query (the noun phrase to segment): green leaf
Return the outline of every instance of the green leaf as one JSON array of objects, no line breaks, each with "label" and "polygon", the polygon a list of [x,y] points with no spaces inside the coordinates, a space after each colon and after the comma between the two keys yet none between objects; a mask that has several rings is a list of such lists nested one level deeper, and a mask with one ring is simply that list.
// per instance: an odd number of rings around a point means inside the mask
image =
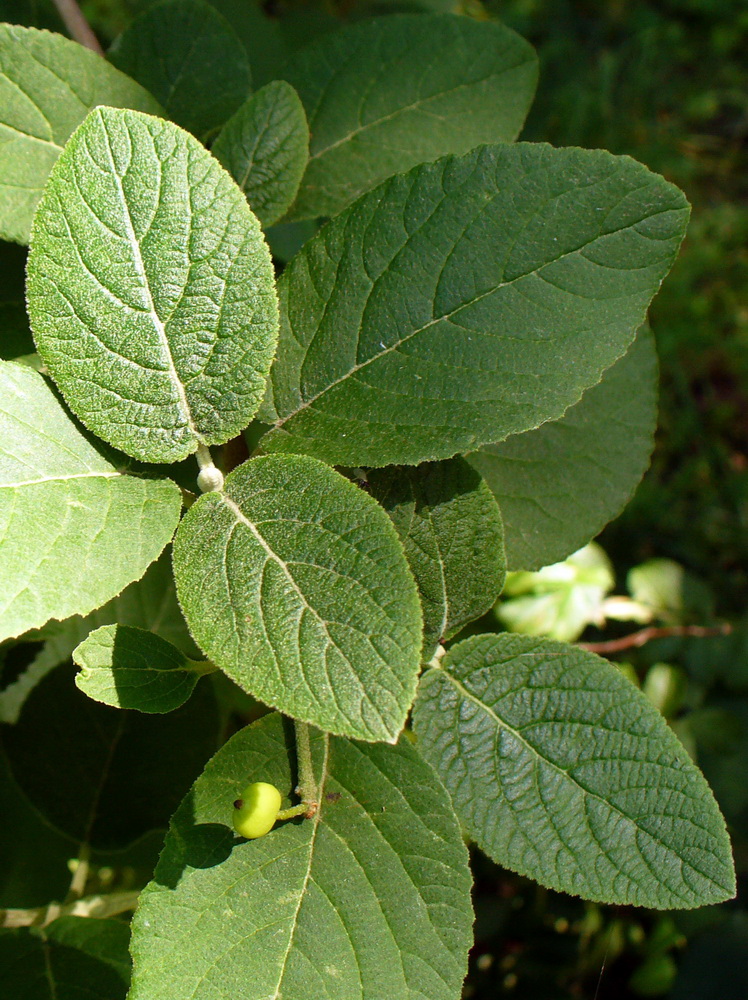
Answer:
[{"label": "green leaf", "polygon": [[561,418],[497,444],[488,444],[466,458],[481,473],[499,501],[505,522],[508,568],[532,570],[560,561],[597,535],[625,506],[647,468],[653,447],[657,413],[657,359],[652,334],[648,328],[642,328],[626,355],[605,372],[600,383],[591,387]]},{"label": "green leaf", "polygon": [[27,243],[32,219],[46,180],[66,141],[92,108],[104,104],[116,107],[129,107],[154,114],[162,112],[158,102],[138,84],[120,72],[95,53],[60,35],[16,25],[0,24],[0,238]]},{"label": "green leaf", "polygon": [[131,969],[131,961],[129,953],[130,930],[128,924],[116,919],[98,919],[66,915],[58,918],[44,928],[44,932],[48,940],[60,945],[73,948],[115,969],[125,983],[129,985]]},{"label": "green leaf", "polygon": [[74,685],[74,669],[63,665],[48,675],[32,692],[16,725],[3,727],[2,742],[15,782],[48,824],[78,841],[102,850],[122,849],[149,831],[166,827],[173,811],[217,745],[219,721],[216,702],[209,685],[200,685],[186,704],[167,715],[154,716],[112,708],[93,701]]},{"label": "green leaf", "polygon": [[132,709],[148,713],[168,713],[181,706],[190,696],[201,674],[201,665],[189,660],[172,644],[145,630],[122,625],[104,625],[92,632],[73,652],[73,660],[81,668],[76,677],[76,685],[91,698],[117,708]]},{"label": "green leaf", "polygon": [[166,0],[151,6],[132,22],[115,41],[108,57],[121,70],[139,82],[161,102],[169,118],[202,139],[221,127],[249,95],[251,84],[251,74],[246,50],[233,28],[215,8],[201,0]]},{"label": "green leaf", "polygon": [[0,638],[12,637],[44,624],[51,618],[62,619],[96,609],[141,576],[169,542],[179,521],[182,494],[171,480],[147,479],[123,474],[84,436],[68,415],[47,380],[34,371],[6,361],[0,365],[0,559],[3,569],[0,579]]},{"label": "green leaf", "polygon": [[465,625],[489,611],[502,589],[505,573],[502,518],[499,508],[485,483],[461,458],[441,463],[427,464],[414,468],[391,468],[369,472],[368,479],[373,496],[382,504],[394,523],[418,586],[424,618],[424,662],[430,659],[439,640],[453,636]]},{"label": "green leaf", "polygon": [[294,200],[308,160],[309,132],[304,109],[294,89],[283,81],[274,81],[254,94],[225,125],[212,147],[212,153],[232,175],[245,194],[253,211],[264,227],[272,225],[285,215]]},{"label": "green leaf", "polygon": [[101,108],[92,112],[67,145],[53,171],[35,219],[27,281],[29,314],[39,353],[72,409],[91,430],[129,455],[144,461],[175,463],[203,445],[224,443],[247,425],[260,404],[277,339],[277,310],[272,263],[259,226],[237,186],[203,147],[178,126],[139,113]]},{"label": "green leaf", "polygon": [[316,773],[321,785],[320,808],[313,819],[284,823],[257,841],[236,841],[230,829],[232,800],[247,781],[270,780],[288,797],[297,779],[282,720],[274,714],[241,731],[217,753],[175,816],[153,881],[143,892],[133,924],[134,975],[130,1000],[206,1000],[210,997],[247,997],[274,997],[295,1000],[324,997],[334,1000],[455,1000],[459,997],[471,935],[470,877],[466,852],[448,799],[432,771],[406,741],[396,746],[361,744],[317,734],[312,743]]},{"label": "green leaf", "polygon": [[471,838],[497,862],[548,887],[605,902],[663,908],[691,908],[729,899],[735,892],[734,872],[726,828],[708,785],[678,740],[648,700],[615,667],[591,653],[556,642],[508,635],[475,636],[453,647],[442,662],[442,669],[429,669],[422,678],[413,717],[420,750],[440,775]]},{"label": "green leaf", "polygon": [[276,424],[262,442],[266,450],[307,452],[334,464],[378,466],[447,458],[558,418],[627,349],[677,251],[689,212],[682,192],[634,161],[605,152],[519,144],[483,147],[463,157],[448,157],[387,181],[322,228],[288,266],[279,282],[282,326],[278,356],[261,419]]},{"label": "green leaf", "polygon": [[482,143],[516,139],[534,95],[537,78],[537,60],[530,44],[501,24],[450,15],[407,13],[370,20],[325,36],[293,56],[283,75],[298,91],[307,113],[312,138],[309,163],[292,216],[298,218],[334,215],[360,195],[393,174],[450,153],[464,153]]},{"label": "green leaf", "polygon": [[60,918],[44,928],[22,928],[0,931],[0,995],[17,1000],[77,1000],[85,996],[87,1000],[125,1000],[128,979],[117,966],[92,950],[95,935],[102,939],[97,943],[102,947],[123,946],[126,956],[128,931],[127,926],[114,920],[100,920],[81,917]]},{"label": "green leaf", "polygon": [[383,510],[371,497],[323,463],[303,456],[266,456],[249,461],[226,477],[225,492],[206,493],[190,508],[179,527],[174,546],[174,568],[179,600],[193,636],[205,654],[247,692],[279,710],[331,732],[369,740],[395,740],[403,726],[415,692],[421,642],[421,616],[416,588],[395,530]]}]

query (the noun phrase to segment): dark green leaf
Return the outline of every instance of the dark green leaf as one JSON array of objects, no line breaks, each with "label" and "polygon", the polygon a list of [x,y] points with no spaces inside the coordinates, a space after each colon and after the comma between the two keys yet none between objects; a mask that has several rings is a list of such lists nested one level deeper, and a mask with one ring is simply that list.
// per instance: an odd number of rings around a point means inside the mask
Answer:
[{"label": "dark green leaf", "polygon": [[452,647],[439,668],[430,668],[422,678],[413,718],[420,750],[439,773],[470,836],[499,864],[535,879],[548,887],[601,901],[669,909],[695,907],[729,899],[735,892],[734,871],[726,828],[708,785],[662,717],[617,668],[591,653],[556,642],[520,636],[475,636]]},{"label": "dark green leaf", "polygon": [[335,464],[380,466],[446,458],[556,419],[626,351],[677,251],[689,212],[682,192],[634,161],[605,152],[519,144],[484,147],[462,157],[448,157],[389,180],[326,225],[290,263],[279,281],[282,323],[279,352],[260,419],[276,424],[263,441],[266,450],[306,452]]},{"label": "dark green leaf", "polygon": [[216,997],[352,1000],[457,1000],[465,971],[472,919],[467,855],[447,797],[433,773],[407,742],[395,746],[359,744],[318,734],[312,742],[316,773],[321,785],[320,808],[314,818],[282,824],[265,837],[252,841],[237,841],[229,828],[233,798],[248,781],[269,780],[288,796],[297,780],[281,718],[273,714],[236,735],[213,759],[174,818],[154,880],[143,893],[133,925],[134,974],[131,1000],[205,1000]]},{"label": "dark green leaf", "polygon": [[245,463],[227,477],[224,492],[205,493],[186,513],[174,543],[174,566],[179,600],[193,636],[206,655],[244,689],[267,704],[328,731],[370,740],[395,740],[403,726],[414,695],[421,649],[421,616],[416,588],[396,532],[383,510],[371,497],[323,463],[303,456],[265,456]]},{"label": "dark green leaf", "polygon": [[450,15],[406,14],[369,20],[326,35],[293,57],[283,75],[297,89],[307,112],[312,138],[309,163],[292,216],[298,218],[334,215],[360,195],[390,176],[449,153],[464,153],[482,143],[516,139],[534,95],[538,66],[532,46],[501,24]]},{"label": "dark green leaf", "polygon": [[224,443],[248,425],[261,400],[276,343],[277,310],[272,263],[258,223],[238,188],[210,154],[191,136],[171,123],[133,112],[99,108],[86,119],[57,161],[36,216],[28,267],[28,303],[34,336],[41,356],[72,409],[91,430],[131,456],[144,461],[175,462],[194,452],[201,445]]},{"label": "dark green leaf", "polygon": [[118,68],[140,83],[161,102],[169,118],[198,137],[203,138],[221,127],[249,95],[251,84],[251,75],[246,50],[230,24],[214,7],[202,0],[164,0],[153,5],[134,20],[112,46],[108,56]]}]

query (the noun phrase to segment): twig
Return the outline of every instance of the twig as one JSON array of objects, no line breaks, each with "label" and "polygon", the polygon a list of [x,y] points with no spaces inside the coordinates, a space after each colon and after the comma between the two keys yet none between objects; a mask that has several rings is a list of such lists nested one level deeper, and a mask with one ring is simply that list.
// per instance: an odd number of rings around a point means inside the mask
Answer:
[{"label": "twig", "polygon": [[99,55],[104,56],[103,50],[97,38],[81,11],[76,0],[54,0],[55,6],[66,28],[73,39],[83,46],[88,48]]},{"label": "twig", "polygon": [[654,639],[674,637],[705,637],[731,634],[732,626],[727,622],[720,625],[711,627],[693,625],[689,626],[674,626],[660,627],[650,626],[629,634],[618,639],[593,643],[577,643],[580,648],[599,654],[608,654],[639,647]]},{"label": "twig", "polygon": [[0,927],[7,928],[28,927],[32,926],[43,927],[51,923],[59,917],[67,915],[98,918],[112,917],[135,908],[139,895],[139,891],[125,891],[104,895],[96,895],[75,900],[68,904],[51,903],[47,906],[27,909],[12,909],[0,910]]},{"label": "twig", "polygon": [[306,808],[306,817],[312,817],[318,809],[318,790],[313,768],[310,741],[310,726],[295,719],[294,723],[296,739],[298,774],[299,781],[297,792]]}]

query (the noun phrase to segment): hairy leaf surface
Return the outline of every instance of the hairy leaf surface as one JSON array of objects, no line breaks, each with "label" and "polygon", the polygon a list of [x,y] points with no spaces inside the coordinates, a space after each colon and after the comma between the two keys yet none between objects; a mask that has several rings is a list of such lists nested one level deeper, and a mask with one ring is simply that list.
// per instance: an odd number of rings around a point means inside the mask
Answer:
[{"label": "hairy leaf surface", "polygon": [[108,56],[118,68],[140,83],[161,102],[169,118],[202,139],[221,127],[249,95],[251,83],[251,74],[246,50],[228,21],[211,5],[201,0],[164,0],[151,6],[135,19],[115,41]]},{"label": "hairy leaf surface", "polygon": [[190,660],[173,645],[150,631],[119,624],[104,625],[94,631],[73,651],[73,660],[81,668],[76,677],[76,684],[84,693],[95,700],[114,707],[150,713],[166,713],[178,708],[189,698],[200,676],[201,665]]},{"label": "hairy leaf surface", "polygon": [[367,474],[372,494],[382,504],[394,523],[418,586],[424,618],[423,662],[430,660],[438,640],[453,636],[465,625],[490,610],[501,591],[505,575],[505,561],[501,512],[488,487],[477,473],[461,458],[439,463],[427,464],[414,468],[392,467]]},{"label": "hairy leaf surface", "polygon": [[177,462],[202,445],[223,443],[247,426],[260,403],[277,338],[277,308],[271,259],[258,223],[241,192],[217,162],[192,136],[171,123],[134,112],[99,107],[77,131],[56,164],[36,216],[28,267],[27,294],[32,327],[38,350],[70,406],[90,429],[128,454],[144,461]]},{"label": "hairy leaf surface", "polygon": [[556,419],[626,351],[678,249],[689,211],[682,192],[631,159],[597,151],[518,144],[483,147],[461,157],[448,157],[389,180],[326,225],[291,262],[279,280],[282,322],[280,345],[261,419],[275,424],[262,443],[267,450],[305,452],[336,464],[377,466],[446,458]]},{"label": "hairy leaf surface", "polygon": [[288,797],[296,782],[295,765],[281,718],[274,713],[240,732],[217,753],[175,815],[154,879],[142,894],[133,928],[134,973],[131,1000],[193,1000],[246,995],[250,983],[252,998],[362,1000],[457,1000],[465,972],[472,920],[467,854],[448,799],[433,773],[407,742],[396,746],[361,744],[317,734],[312,743],[316,775],[320,783],[320,809],[313,819],[284,823],[257,841],[237,840],[230,829],[232,801],[247,781],[271,781]]},{"label": "hairy leaf surface", "polygon": [[264,227],[270,226],[285,215],[296,196],[309,156],[309,131],[303,106],[293,88],[283,81],[274,81],[255,93],[224,126],[210,150],[231,174],[246,196],[252,210]]},{"label": "hairy leaf surface", "polygon": [[430,668],[422,677],[414,714],[418,747],[439,773],[470,836],[498,863],[549,887],[601,901],[669,909],[696,907],[729,899],[735,892],[734,873],[726,827],[706,781],[655,707],[615,667],[591,653],[554,641],[504,634],[471,637],[451,648],[438,669]]},{"label": "hairy leaf surface", "polygon": [[626,505],[650,462],[657,416],[657,360],[653,337],[648,328],[642,328],[626,355],[605,372],[600,383],[590,388],[561,418],[497,444],[489,444],[468,456],[468,461],[480,472],[499,501],[505,520],[507,556],[509,570],[535,570],[562,560],[592,539]]},{"label": "hairy leaf surface", "polygon": [[421,642],[421,616],[416,588],[395,530],[379,504],[325,464],[304,456],[266,456],[249,461],[226,477],[225,492],[206,493],[186,512],[174,543],[174,566],[179,600],[193,636],[206,655],[244,689],[267,704],[328,731],[363,739],[394,741],[403,726],[415,692]]},{"label": "hairy leaf surface", "polygon": [[154,114],[161,113],[160,105],[147,91],[96,54],[61,35],[16,25],[0,24],[0,238],[27,244],[33,215],[46,180],[66,141],[92,108],[104,104],[116,107],[126,107]]},{"label": "hairy leaf surface", "polygon": [[515,140],[534,96],[538,64],[532,47],[514,32],[500,24],[441,14],[404,14],[369,20],[326,35],[292,57],[283,75],[298,91],[308,115],[312,139],[309,163],[292,216],[299,218],[333,215],[387,177],[449,153],[464,153],[482,143]]},{"label": "hairy leaf surface", "polygon": [[122,474],[75,425],[46,379],[30,369],[3,361],[0,370],[0,638],[14,637],[49,620],[87,613],[108,601],[145,572],[171,539],[179,519],[182,495],[171,480],[148,479]]}]

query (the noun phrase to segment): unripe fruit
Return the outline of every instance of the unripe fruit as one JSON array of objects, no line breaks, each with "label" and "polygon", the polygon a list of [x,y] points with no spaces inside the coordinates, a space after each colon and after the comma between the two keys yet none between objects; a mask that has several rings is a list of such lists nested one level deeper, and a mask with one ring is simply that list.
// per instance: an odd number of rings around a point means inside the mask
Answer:
[{"label": "unripe fruit", "polygon": [[246,839],[255,839],[263,836],[271,830],[277,818],[281,804],[281,795],[278,789],[271,784],[264,782],[256,782],[248,785],[242,792],[241,797],[234,802],[233,825],[236,832]]}]

